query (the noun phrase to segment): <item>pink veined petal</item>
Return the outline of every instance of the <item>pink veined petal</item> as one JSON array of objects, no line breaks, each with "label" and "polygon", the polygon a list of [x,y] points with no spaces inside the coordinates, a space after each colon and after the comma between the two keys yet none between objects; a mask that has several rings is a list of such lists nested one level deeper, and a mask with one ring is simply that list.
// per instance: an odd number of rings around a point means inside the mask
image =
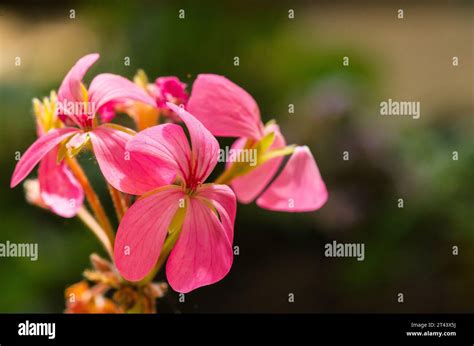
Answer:
[{"label": "pink veined petal", "polygon": [[198,189],[197,198],[204,198],[207,202],[212,204],[219,214],[219,217],[229,240],[232,244],[234,236],[234,225],[236,213],[236,208],[237,206],[235,194],[230,187],[226,185],[210,184],[206,184]]},{"label": "pink veined petal", "polygon": [[160,159],[167,163],[169,167],[180,173],[181,177],[185,179],[189,178],[190,170],[189,164],[191,161],[191,150],[186,136],[183,130],[180,126],[173,124],[163,124],[148,128],[136,134],[127,144],[126,149],[132,153],[132,155],[139,154]]},{"label": "pink veined petal", "polygon": [[134,136],[105,124],[89,132],[94,152],[100,168],[107,182],[120,191],[131,194],[140,195],[157,187],[169,184],[175,178],[175,172],[169,168],[163,161],[150,156],[146,156],[139,153],[132,154],[126,150],[126,143],[131,140]]},{"label": "pink veined petal", "polygon": [[[276,157],[266,162],[245,175],[236,178],[232,181],[231,185],[240,203],[247,204],[252,202],[264,189],[276,174],[282,162],[283,157]],[[275,131],[275,139],[269,150],[273,150],[281,148],[285,146],[286,142],[280,131],[279,126],[275,124],[271,124],[265,130],[265,134]],[[245,144],[246,139],[240,138],[232,146],[232,148],[238,149],[242,148]]]},{"label": "pink veined petal", "polygon": [[105,73],[96,76],[92,81],[89,88],[89,100],[94,106],[95,110],[99,110],[104,105],[112,101],[117,101],[132,100],[141,102],[152,106],[156,106],[156,101],[143,90],[129,80],[123,77],[117,75]]},{"label": "pink veined petal", "polygon": [[116,265],[119,271],[124,278],[130,281],[138,281],[147,275],[159,258],[160,252],[170,224],[179,206],[179,199],[184,197],[184,192],[180,187],[169,185],[150,195],[136,201],[126,212],[119,226],[116,237],[114,248],[114,257]]},{"label": "pink veined petal", "polygon": [[74,134],[80,131],[78,129],[66,127],[49,131],[49,132],[36,140],[26,151],[22,156],[20,160],[17,164],[13,173],[10,185],[11,189],[19,183],[29,174],[42,158],[62,141]]},{"label": "pink veined petal", "polygon": [[57,163],[57,154],[58,150],[56,147],[43,157],[40,163],[38,173],[38,177],[40,188],[40,194],[43,201],[53,212],[60,216],[67,218],[75,216],[78,210],[83,204],[84,194],[82,187],[64,162]]},{"label": "pink veined petal", "polygon": [[211,74],[200,74],[194,83],[191,95],[187,105],[187,108],[191,114],[195,115],[212,134],[216,136],[233,137],[243,137],[255,139],[259,139],[262,135],[263,131],[263,126],[261,122],[259,108],[252,96],[243,89],[223,76]]},{"label": "pink veined petal", "polygon": [[207,204],[196,198],[190,198],[189,201],[183,226],[180,236],[171,253],[166,266],[166,271],[169,284],[176,292],[187,293],[199,287],[212,284],[220,280],[227,275],[231,267],[233,260],[232,244],[228,237],[224,228],[216,215]]},{"label": "pink veined petal", "polygon": [[216,165],[218,160],[219,145],[215,137],[191,114],[185,110],[169,102],[166,105],[179,116],[183,121],[185,123],[190,135],[192,156],[191,159],[190,176],[191,184],[204,182],[210,174]]},{"label": "pink veined petal", "polygon": [[328,193],[326,187],[313,156],[307,146],[297,147],[281,173],[263,194],[257,200],[257,205],[263,208],[276,211],[299,212],[314,211],[322,207],[328,199]]},{"label": "pink veined petal", "polygon": [[80,84],[85,75],[90,68],[99,58],[99,54],[95,53],[84,56],[76,62],[76,63],[67,74],[61,84],[58,90],[58,101],[68,100],[71,101],[81,101],[83,100]]}]

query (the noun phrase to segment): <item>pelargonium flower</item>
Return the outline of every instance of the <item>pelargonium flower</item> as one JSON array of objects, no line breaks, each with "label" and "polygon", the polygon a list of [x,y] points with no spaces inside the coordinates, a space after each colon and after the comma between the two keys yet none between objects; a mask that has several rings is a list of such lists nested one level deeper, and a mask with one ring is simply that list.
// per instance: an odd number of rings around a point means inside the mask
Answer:
[{"label": "pelargonium flower", "polygon": [[[209,131],[216,136],[239,137],[233,145],[231,149],[257,149],[258,162],[255,168],[246,166],[241,163],[228,164],[228,168],[234,174],[231,185],[241,203],[250,203],[258,196],[256,203],[262,208],[279,211],[300,212],[317,210],[325,204],[328,196],[325,185],[313,156],[307,146],[288,147],[277,124],[271,120],[265,127],[261,121],[259,108],[253,97],[240,87],[224,77],[211,74],[200,74],[194,83],[187,109],[198,118]],[[290,153],[292,155],[277,178],[272,182],[283,161],[283,156]]]},{"label": "pelargonium flower", "polygon": [[[34,181],[30,181],[25,187],[27,194],[27,198],[32,203],[46,208],[60,216],[67,218],[75,216],[80,207],[83,205],[84,196],[84,192],[80,184],[64,162],[57,162],[58,149],[55,148],[45,155],[41,160],[39,164],[37,187],[37,195],[33,200],[33,191],[31,187],[35,185]],[[45,135],[51,130],[62,127],[56,116],[56,94],[52,91],[49,98],[44,98],[43,102],[37,99],[33,99],[34,111],[36,120],[37,132],[39,138]]]},{"label": "pelargonium flower", "polygon": [[[233,259],[232,243],[236,206],[236,200],[233,192],[227,185],[203,184],[217,163],[219,148],[218,142],[206,128],[189,113],[173,104],[167,103],[168,107],[178,115],[187,127],[191,142],[191,146],[181,126],[174,124],[163,124],[149,128],[137,134],[127,145],[127,149],[133,155],[159,158],[176,171],[176,185],[161,185],[140,197],[126,212],[119,227],[115,243],[114,255],[117,268],[125,279],[132,281],[139,281],[148,274],[159,258],[166,237],[178,237],[166,264],[166,272],[169,284],[176,291],[185,293],[202,286],[211,284],[220,280],[229,272]],[[153,179],[151,170],[143,179]]]},{"label": "pelargonium flower", "polygon": [[164,170],[162,176],[154,175],[155,180],[152,186],[141,180],[141,176],[150,170],[156,170],[157,163],[150,159],[142,159],[136,155],[133,159],[129,159],[128,154],[125,150],[125,144],[135,135],[132,130],[113,124],[100,124],[95,112],[103,106],[111,102],[129,100],[133,100],[153,105],[155,101],[132,82],[120,76],[106,73],[98,75],[92,80],[88,90],[81,81],[88,70],[99,58],[99,54],[89,54],[80,59],[71,69],[64,79],[58,91],[57,113],[59,117],[67,127],[54,129],[42,136],[29,147],[17,164],[11,180],[11,187],[15,186],[25,178],[41,159],[52,152],[58,151],[64,155],[66,149],[71,156],[76,154],[90,142],[100,168],[107,181],[115,188],[128,193],[138,194],[148,190],[158,184],[167,182],[169,178]]},{"label": "pelargonium flower", "polygon": [[186,91],[186,84],[181,82],[177,76],[158,77],[154,83],[149,83],[148,78],[143,70],[139,70],[134,78],[135,84],[141,88],[157,102],[153,107],[145,104],[129,101],[121,103],[117,102],[106,104],[99,111],[102,121],[109,121],[115,117],[117,111],[126,113],[132,117],[140,130],[157,125],[160,114],[169,118],[174,121],[179,121],[179,117],[168,107],[166,103],[170,102],[176,105],[186,105],[188,99],[188,95]]},{"label": "pelargonium flower", "polygon": [[186,84],[181,82],[178,77],[172,76],[168,76],[166,77],[158,77],[155,81],[155,87],[156,85],[155,94],[158,108],[173,111],[167,105],[168,101],[169,102],[176,105],[186,105],[188,99],[188,95],[186,92]]}]

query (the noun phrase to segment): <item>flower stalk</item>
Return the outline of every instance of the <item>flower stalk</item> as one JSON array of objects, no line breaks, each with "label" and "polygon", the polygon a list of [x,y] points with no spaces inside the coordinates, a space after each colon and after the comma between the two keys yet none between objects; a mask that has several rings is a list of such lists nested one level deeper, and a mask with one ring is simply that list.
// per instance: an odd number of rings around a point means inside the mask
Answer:
[{"label": "flower stalk", "polygon": [[90,206],[93,211],[95,216],[105,233],[111,245],[113,246],[114,240],[114,233],[110,222],[107,216],[101,203],[99,198],[90,184],[88,179],[81,167],[75,158],[72,158],[67,155],[66,154],[65,159],[69,167],[83,188],[86,197]]},{"label": "flower stalk", "polygon": [[82,206],[78,211],[77,216],[92,232],[97,238],[103,246],[110,258],[113,258],[113,250],[112,245],[109,238],[105,232],[92,215]]},{"label": "flower stalk", "polygon": [[107,183],[107,185],[116,213],[118,221],[120,222],[127,209],[128,208],[127,203],[122,193],[116,189],[111,185]]},{"label": "flower stalk", "polygon": [[151,282],[162,267],[172,250],[177,241],[182,230],[183,225],[186,212],[186,207],[180,208],[174,217],[169,227],[168,231],[168,235],[166,238],[158,259],[155,265],[151,271],[139,282],[139,285],[143,285]]},{"label": "flower stalk", "polygon": [[180,231],[176,231],[171,234],[167,237],[163,246],[158,260],[153,268],[138,284],[138,286],[142,286],[147,284],[153,280],[162,267],[172,250],[179,237]]}]

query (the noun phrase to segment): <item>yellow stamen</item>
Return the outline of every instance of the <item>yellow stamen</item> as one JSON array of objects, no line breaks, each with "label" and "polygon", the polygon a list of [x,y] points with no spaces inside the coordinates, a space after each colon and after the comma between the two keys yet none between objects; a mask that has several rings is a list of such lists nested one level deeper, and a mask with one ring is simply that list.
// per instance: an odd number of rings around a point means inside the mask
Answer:
[{"label": "yellow stamen", "polygon": [[36,98],[33,99],[33,108],[34,112],[37,122],[41,129],[43,133],[47,133],[50,129],[63,127],[56,114],[57,102],[56,92],[52,91],[50,93],[50,97],[44,97],[42,102]]},{"label": "yellow stamen", "polygon": [[133,81],[134,79],[134,83],[140,87],[146,91],[149,83],[148,78],[144,70],[140,69],[139,69],[135,75]]}]

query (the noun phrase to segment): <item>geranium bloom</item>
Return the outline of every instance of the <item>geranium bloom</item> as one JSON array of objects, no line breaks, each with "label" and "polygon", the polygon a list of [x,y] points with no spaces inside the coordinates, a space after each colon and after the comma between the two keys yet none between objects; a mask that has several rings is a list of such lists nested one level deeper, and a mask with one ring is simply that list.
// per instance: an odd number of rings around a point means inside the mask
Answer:
[{"label": "geranium bloom", "polygon": [[156,79],[155,84],[155,92],[157,103],[158,108],[173,111],[167,105],[168,102],[172,103],[176,105],[185,105],[188,99],[188,95],[186,92],[186,84],[181,82],[178,77],[172,76],[165,77],[160,77]]},{"label": "geranium bloom", "polygon": [[[280,131],[279,127],[272,121],[265,126],[261,122],[259,108],[252,96],[243,89],[224,77],[210,74],[202,74],[195,80],[188,106],[188,110],[197,117],[210,132],[216,136],[239,137],[233,145],[231,149],[257,149],[258,165],[253,168],[238,163],[228,164],[228,168],[233,175],[231,184],[240,202],[249,203],[261,194],[256,203],[261,207],[272,210],[294,212],[300,212],[317,210],[325,204],[328,194],[313,156],[307,146],[297,147],[286,147],[286,142]],[[262,192],[275,176],[282,162],[283,156],[291,153],[292,155],[280,174],[261,195]]]},{"label": "geranium bloom", "polygon": [[166,237],[179,236],[166,265],[166,272],[169,283],[175,291],[186,293],[198,287],[214,283],[222,279],[229,272],[233,259],[232,243],[236,204],[235,195],[227,185],[203,184],[217,163],[219,149],[218,142],[206,128],[190,114],[169,102],[167,106],[176,113],[186,125],[190,136],[191,147],[181,126],[174,124],[165,124],[152,127],[137,134],[126,146],[132,156],[138,154],[142,156],[157,157],[176,172],[176,185],[160,186],[142,196],[126,212],[119,227],[115,243],[114,256],[117,267],[125,279],[132,281],[137,281],[143,278],[152,268],[158,259]]},{"label": "geranium bloom", "polygon": [[59,150],[60,154],[67,149],[71,155],[75,155],[90,142],[101,170],[107,181],[117,189],[129,193],[142,193],[159,184],[169,181],[165,178],[155,175],[155,183],[151,186],[141,180],[141,176],[147,171],[156,169],[157,163],[149,159],[141,159],[135,155],[134,159],[130,159],[124,147],[134,134],[131,130],[112,124],[105,124],[99,125],[96,111],[111,102],[122,102],[126,100],[133,100],[154,105],[154,100],[142,90],[130,81],[117,75],[109,74],[100,74],[93,79],[88,90],[81,82],[84,76],[93,63],[99,58],[99,54],[91,54],[83,57],[73,66],[64,79],[58,91],[58,116],[67,127],[54,129],[42,136],[29,147],[18,163],[12,176],[11,187],[15,186],[24,179],[41,159],[52,152]]},{"label": "geranium bloom", "polygon": [[141,88],[157,102],[153,107],[139,102],[129,101],[123,103],[117,102],[112,102],[105,105],[99,110],[102,121],[109,121],[115,117],[117,111],[126,113],[133,118],[139,130],[156,125],[157,125],[160,114],[170,118],[172,121],[179,121],[179,117],[168,107],[166,103],[170,102],[176,105],[186,105],[188,99],[188,95],[186,91],[186,84],[181,82],[177,76],[158,77],[154,83],[149,83],[148,78],[143,70],[139,70],[134,78],[135,84]]},{"label": "geranium bloom", "polygon": [[[46,208],[63,217],[69,218],[75,216],[79,208],[82,206],[84,198],[84,192],[80,184],[64,162],[57,162],[57,147],[42,158],[39,165],[36,197],[33,198],[33,189],[31,187],[35,186],[35,181],[30,181],[25,187],[27,194],[27,199],[32,203]],[[35,98],[33,101],[38,137],[44,136],[51,130],[62,126],[56,115],[56,95],[52,91],[49,98],[44,98],[43,103]]]}]

